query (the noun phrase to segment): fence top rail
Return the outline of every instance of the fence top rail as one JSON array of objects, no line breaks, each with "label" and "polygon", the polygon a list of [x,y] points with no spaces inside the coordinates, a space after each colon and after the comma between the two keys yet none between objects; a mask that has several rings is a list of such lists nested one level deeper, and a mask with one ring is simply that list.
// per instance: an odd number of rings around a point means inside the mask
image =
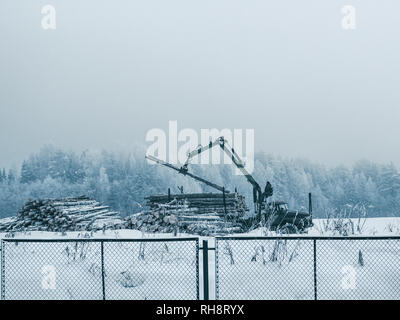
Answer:
[{"label": "fence top rail", "polygon": [[8,242],[53,242],[51,243],[60,242],[185,242],[194,241],[198,242],[198,237],[192,237],[190,238],[120,238],[116,239],[108,238],[84,239],[84,238],[75,239],[71,238],[65,239],[41,239],[35,238],[37,239],[27,238],[12,238],[14,239],[7,238],[1,239],[1,241]]},{"label": "fence top rail", "polygon": [[253,236],[255,237],[247,236],[226,236],[224,237],[215,237],[216,241],[225,240],[400,240],[400,236],[325,236],[327,237],[321,236],[263,236]]}]

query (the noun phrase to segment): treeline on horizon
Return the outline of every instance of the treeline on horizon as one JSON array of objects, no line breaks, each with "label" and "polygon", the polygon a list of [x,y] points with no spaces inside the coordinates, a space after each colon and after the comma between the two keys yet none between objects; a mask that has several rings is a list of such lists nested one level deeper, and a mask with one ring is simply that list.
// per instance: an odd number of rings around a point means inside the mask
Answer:
[{"label": "treeline on horizon", "polygon": [[[202,184],[162,166],[148,164],[142,151],[135,151],[130,153],[116,152],[92,152],[86,151],[81,153],[67,152],[51,146],[45,146],[37,153],[33,154],[23,162],[19,169],[0,170],[0,218],[16,215],[18,211],[28,199],[43,198],[55,198],[80,195],[87,195],[110,206],[125,216],[143,210],[145,203],[145,197],[154,194],[166,194],[169,187],[172,193],[180,193],[178,187],[183,186],[184,192],[218,192]],[[400,173],[394,164],[378,164],[365,160],[357,162],[352,167],[338,166],[330,168],[302,159],[287,159],[259,152],[255,157],[254,176],[263,189],[267,180],[271,182],[274,189],[272,200],[283,200],[288,202],[290,208],[306,210],[308,206],[307,192],[313,193],[313,207],[315,216],[324,217],[330,212],[342,212],[355,206],[365,206],[369,217],[400,215]],[[243,176],[235,176],[232,165],[194,165],[190,168],[194,173],[226,188],[232,192],[236,187],[238,192],[246,196],[247,202],[252,212],[252,187]]]}]

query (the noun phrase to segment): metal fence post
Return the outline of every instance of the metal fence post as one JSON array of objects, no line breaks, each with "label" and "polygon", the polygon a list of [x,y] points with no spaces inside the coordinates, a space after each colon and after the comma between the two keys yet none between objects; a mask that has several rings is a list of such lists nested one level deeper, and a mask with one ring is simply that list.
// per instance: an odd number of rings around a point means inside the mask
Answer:
[{"label": "metal fence post", "polygon": [[314,300],[317,300],[317,262],[316,245],[316,239],[314,239],[313,242],[313,246],[314,264]]},{"label": "metal fence post", "polygon": [[223,189],[223,202],[224,210],[225,220],[227,215],[226,200],[225,191],[225,187],[221,188]]},{"label": "metal fence post", "polygon": [[101,260],[102,278],[102,295],[104,301],[105,299],[105,278],[104,261],[104,243],[105,242],[101,241]]},{"label": "metal fence post", "polygon": [[200,291],[199,268],[199,240],[197,237],[196,242],[196,299],[199,300],[200,300]]},{"label": "metal fence post", "polygon": [[5,300],[5,253],[4,248],[5,248],[3,239],[2,241],[1,239],[0,249],[1,251],[1,293],[0,298],[1,296],[1,300]]},{"label": "metal fence post", "polygon": [[217,237],[213,238],[215,239],[215,300],[218,300],[219,298],[219,272],[218,259],[219,255],[218,250],[218,239]]},{"label": "metal fence post", "polygon": [[207,240],[203,240],[203,274],[204,296],[204,300],[209,300],[209,283],[208,264],[208,242]]}]

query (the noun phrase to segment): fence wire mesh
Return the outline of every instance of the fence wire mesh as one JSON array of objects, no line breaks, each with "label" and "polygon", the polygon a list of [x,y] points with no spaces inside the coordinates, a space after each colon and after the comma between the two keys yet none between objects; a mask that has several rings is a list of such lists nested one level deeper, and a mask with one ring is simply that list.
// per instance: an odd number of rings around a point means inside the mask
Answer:
[{"label": "fence wire mesh", "polygon": [[216,238],[216,298],[224,300],[231,299],[294,299],[298,300],[307,299],[349,299],[353,300],[366,299],[400,299],[400,238],[313,238],[297,237],[251,238]]},{"label": "fence wire mesh", "polygon": [[[199,246],[197,238],[186,239],[74,240],[21,240],[9,239],[2,241],[1,260],[1,297],[5,299],[199,299]],[[215,240],[215,269],[205,269],[213,283],[215,275],[216,299],[252,299],[354,299],[400,299],[400,237],[358,238],[286,237],[260,238],[220,237]]]},{"label": "fence wire mesh", "polygon": [[185,299],[198,299],[198,246],[196,241],[186,241],[184,242],[108,242],[104,244],[105,285],[106,299],[132,299],[139,300],[172,299],[176,300]]},{"label": "fence wire mesh", "polygon": [[198,239],[193,239],[121,240],[75,240],[69,241],[25,240],[6,240],[2,242],[2,298],[13,300],[18,299],[39,300],[70,299],[91,299],[198,299],[199,295],[198,244]]},{"label": "fence wire mesh", "polygon": [[381,299],[390,300],[396,300],[400,299],[400,240],[390,239],[381,239],[349,240],[317,240],[317,272],[318,294],[318,299],[365,300],[377,300]]},{"label": "fence wire mesh", "polygon": [[313,249],[313,240],[262,239],[250,240],[225,239],[221,238],[216,240],[216,298],[225,300],[230,299],[248,299],[252,300],[259,299],[314,299]]}]

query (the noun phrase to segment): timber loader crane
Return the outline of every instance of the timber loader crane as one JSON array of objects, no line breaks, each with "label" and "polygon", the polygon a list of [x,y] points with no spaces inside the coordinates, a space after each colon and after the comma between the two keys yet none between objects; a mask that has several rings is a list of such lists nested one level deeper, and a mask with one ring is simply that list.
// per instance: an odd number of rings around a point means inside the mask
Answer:
[{"label": "timber loader crane", "polygon": [[181,168],[175,166],[162,160],[157,158],[150,155],[146,155],[145,158],[172,169],[184,175],[186,175],[211,187],[221,192],[230,193],[230,191],[223,188],[225,187],[220,186],[205,179],[188,172],[186,169],[186,171]]},{"label": "timber loader crane", "polygon": [[213,142],[210,141],[209,145],[203,146],[199,145],[196,149],[188,153],[188,157],[183,166],[177,167],[162,160],[156,158],[150,155],[146,155],[147,159],[170,168],[180,173],[191,177],[196,180],[204,183],[209,186],[222,192],[230,193],[225,188],[193,174],[189,172],[188,167],[193,158],[218,145],[231,159],[234,164],[242,173],[253,188],[253,197],[254,207],[258,223],[263,222],[267,224],[271,230],[277,231],[283,233],[294,233],[303,232],[312,225],[311,193],[309,193],[309,213],[289,210],[286,202],[281,201],[269,202],[267,204],[267,199],[273,195],[273,188],[268,180],[263,191],[260,186],[251,174],[245,169],[245,164],[225,139],[221,136]]},{"label": "timber loader crane", "polygon": [[195,150],[189,153],[186,161],[180,170],[183,172],[188,173],[188,166],[193,158],[208,150],[214,148],[212,147],[218,146],[230,157],[232,161],[235,165],[242,173],[253,188],[253,199],[255,211],[259,220],[261,220],[262,216],[261,214],[263,206],[267,198],[273,195],[273,188],[268,180],[263,191],[252,175],[245,169],[245,164],[237,154],[234,149],[234,148],[230,146],[223,136],[221,136],[213,142],[210,141],[209,145],[203,146],[199,145]]}]

